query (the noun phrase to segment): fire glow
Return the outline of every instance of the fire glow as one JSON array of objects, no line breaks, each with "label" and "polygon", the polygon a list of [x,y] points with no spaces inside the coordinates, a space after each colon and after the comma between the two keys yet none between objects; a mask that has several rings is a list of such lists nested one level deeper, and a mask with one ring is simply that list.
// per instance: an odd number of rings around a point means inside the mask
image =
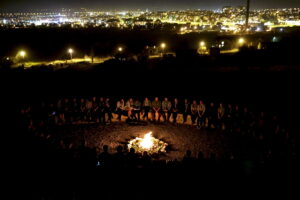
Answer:
[{"label": "fire glow", "polygon": [[152,153],[166,152],[165,148],[166,148],[168,144],[152,136],[152,132],[150,132],[146,134],[145,133],[144,138],[142,138],[136,137],[136,138],[129,141],[128,145],[128,149],[132,148],[136,150],[134,151],[141,153],[145,151],[146,151],[151,154]]}]

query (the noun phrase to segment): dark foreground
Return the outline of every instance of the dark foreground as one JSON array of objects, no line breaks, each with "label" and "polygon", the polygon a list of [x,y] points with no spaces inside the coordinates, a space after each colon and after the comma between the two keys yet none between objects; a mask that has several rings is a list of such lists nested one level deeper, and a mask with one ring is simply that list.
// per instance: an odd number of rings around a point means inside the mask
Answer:
[{"label": "dark foreground", "polygon": [[[181,196],[186,199],[191,199],[193,195],[205,195],[206,188],[225,188],[225,195],[236,194],[241,190],[245,196],[253,194],[248,188],[262,186],[253,193],[263,191],[267,195],[280,193],[284,183],[288,185],[300,174],[296,165],[283,162],[279,165],[275,164],[272,169],[250,177],[238,174],[233,175],[226,173],[209,173],[212,169],[205,169],[167,168],[134,170],[130,169],[101,169],[97,168],[91,169],[84,166],[79,168],[67,168],[59,165],[55,167],[50,165],[43,168],[35,163],[42,164],[38,159],[33,162],[28,162],[30,155],[26,154],[28,147],[26,138],[16,123],[16,116],[17,108],[24,102],[34,103],[39,102],[43,99],[71,96],[122,96],[126,97],[133,96],[147,96],[202,97],[212,100],[245,104],[272,111],[279,111],[284,116],[289,128],[295,133],[299,131],[298,121],[299,105],[298,88],[300,84],[298,73],[283,72],[279,73],[266,72],[248,73],[241,72],[233,73],[194,73],[150,72],[142,73],[132,72],[116,73],[50,73],[1,73],[2,101],[3,113],[5,118],[2,128],[4,127],[2,144],[5,149],[4,158],[8,158],[4,165],[8,173],[10,182],[14,188],[22,188],[27,190],[20,195],[29,195],[31,199],[117,199],[130,197],[132,199],[150,199],[154,198],[165,199]],[[260,181],[264,176],[268,182],[275,179],[278,185],[271,190],[266,189],[270,185]],[[228,182],[233,182],[234,188],[228,188]],[[286,196],[292,194],[292,186],[290,191]],[[210,197],[216,193],[209,193]],[[284,182],[279,181],[284,178]]]}]

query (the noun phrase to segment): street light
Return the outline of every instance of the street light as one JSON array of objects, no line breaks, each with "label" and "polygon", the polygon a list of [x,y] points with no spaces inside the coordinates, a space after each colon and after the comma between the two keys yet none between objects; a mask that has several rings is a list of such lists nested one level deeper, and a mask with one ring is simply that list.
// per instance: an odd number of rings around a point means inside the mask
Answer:
[{"label": "street light", "polygon": [[200,42],[200,47],[203,47],[201,48],[205,47],[205,42],[203,41]]},{"label": "street light", "polygon": [[205,54],[207,49],[206,47],[206,43],[203,41],[200,42],[200,47],[198,51],[200,54]]},{"label": "street light", "polygon": [[161,56],[163,56],[165,48],[166,48],[166,44],[165,43],[161,43],[160,48],[161,46],[162,51],[161,52]]},{"label": "street light", "polygon": [[245,40],[244,38],[240,38],[238,41],[238,44],[242,46],[243,44],[244,46]]},{"label": "street light", "polygon": [[120,46],[118,49],[119,52],[122,52],[123,50],[122,46],[121,48]]},{"label": "street light", "polygon": [[16,58],[17,58],[19,63],[20,63],[24,66],[25,65],[24,61],[25,63],[26,52],[24,50],[20,50],[17,55]]},{"label": "street light", "polygon": [[22,50],[19,52],[19,54],[22,58],[23,60],[25,58],[26,54],[26,52]]},{"label": "street light", "polygon": [[71,48],[70,49],[69,47],[68,52],[70,54],[70,58],[72,61],[73,55],[74,50]]}]

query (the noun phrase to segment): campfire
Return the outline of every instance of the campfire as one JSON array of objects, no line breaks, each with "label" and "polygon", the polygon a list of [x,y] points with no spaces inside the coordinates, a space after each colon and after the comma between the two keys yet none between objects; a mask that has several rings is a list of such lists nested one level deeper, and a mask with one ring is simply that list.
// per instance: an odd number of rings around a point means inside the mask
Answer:
[{"label": "campfire", "polygon": [[150,132],[146,134],[145,133],[144,138],[142,138],[136,137],[136,138],[129,141],[128,145],[128,149],[132,148],[136,150],[134,151],[141,153],[145,151],[146,151],[151,154],[153,153],[166,152],[166,150],[165,150],[168,144],[152,136],[152,132]]}]

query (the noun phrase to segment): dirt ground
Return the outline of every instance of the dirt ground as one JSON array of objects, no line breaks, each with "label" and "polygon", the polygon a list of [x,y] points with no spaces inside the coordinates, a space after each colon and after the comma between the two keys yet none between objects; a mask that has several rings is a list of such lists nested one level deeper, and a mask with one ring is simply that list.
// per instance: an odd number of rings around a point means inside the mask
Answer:
[{"label": "dirt ground", "polygon": [[136,137],[144,137],[145,134],[151,131],[153,136],[168,143],[168,152],[159,156],[160,159],[172,160],[176,159],[181,160],[187,150],[191,150],[193,156],[197,156],[198,152],[202,151],[208,157],[212,152],[220,156],[231,148],[226,137],[225,137],[223,132],[219,131],[209,131],[198,129],[189,125],[184,125],[182,124],[176,125],[169,123],[147,123],[143,125],[130,125],[124,122],[114,122],[105,126],[97,124],[87,124],[67,125],[58,127],[55,132],[66,141],[71,142],[76,146],[84,141],[85,141],[87,146],[96,149],[99,154],[102,150],[103,145],[108,145],[110,153],[115,153],[117,145],[121,145],[125,148],[127,147],[128,141]]}]

